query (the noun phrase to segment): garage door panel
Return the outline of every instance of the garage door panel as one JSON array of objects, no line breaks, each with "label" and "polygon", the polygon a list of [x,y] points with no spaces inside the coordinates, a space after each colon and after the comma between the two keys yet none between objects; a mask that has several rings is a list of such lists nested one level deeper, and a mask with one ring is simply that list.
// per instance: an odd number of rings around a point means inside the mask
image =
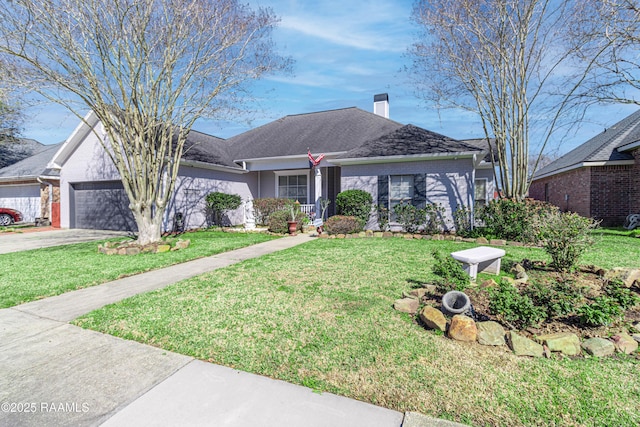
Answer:
[{"label": "garage door panel", "polygon": [[120,182],[86,182],[73,184],[73,208],[75,215],[74,228],[98,229],[107,230],[137,231],[134,218],[129,208],[129,200]]},{"label": "garage door panel", "polygon": [[36,184],[34,185],[22,185],[0,186],[0,207],[15,209],[19,211],[23,214],[23,220],[27,222],[31,222],[35,221],[35,218],[40,216],[40,212],[41,208],[40,203],[40,186]]}]

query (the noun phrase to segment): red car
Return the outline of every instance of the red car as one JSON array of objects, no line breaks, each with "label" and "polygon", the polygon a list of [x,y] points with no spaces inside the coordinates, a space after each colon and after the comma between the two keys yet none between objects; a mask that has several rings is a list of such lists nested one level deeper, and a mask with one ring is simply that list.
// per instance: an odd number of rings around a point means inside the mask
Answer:
[{"label": "red car", "polygon": [[8,226],[16,222],[22,221],[22,214],[18,211],[13,209],[0,207],[0,226]]}]

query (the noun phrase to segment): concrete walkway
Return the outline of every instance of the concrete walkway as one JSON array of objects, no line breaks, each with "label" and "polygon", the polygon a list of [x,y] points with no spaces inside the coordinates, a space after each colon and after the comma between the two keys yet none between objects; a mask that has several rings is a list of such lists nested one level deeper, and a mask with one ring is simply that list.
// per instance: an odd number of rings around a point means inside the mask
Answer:
[{"label": "concrete walkway", "polygon": [[95,425],[116,426],[360,426],[400,427],[452,426],[456,424],[415,414],[405,414],[328,393],[318,394],[307,388],[212,364],[150,346],[79,328],[67,322],[85,313],[135,294],[161,288],[181,280],[252,258],[307,242],[312,238],[305,234],[294,237],[288,237],[92,287],[6,309],[0,310],[0,426],[84,426]]},{"label": "concrete walkway", "polygon": [[10,232],[0,233],[0,254],[41,248],[106,239],[113,237],[126,236],[131,235],[128,232],[101,230],[67,229],[55,229],[48,227],[42,229],[36,228],[32,228]]}]

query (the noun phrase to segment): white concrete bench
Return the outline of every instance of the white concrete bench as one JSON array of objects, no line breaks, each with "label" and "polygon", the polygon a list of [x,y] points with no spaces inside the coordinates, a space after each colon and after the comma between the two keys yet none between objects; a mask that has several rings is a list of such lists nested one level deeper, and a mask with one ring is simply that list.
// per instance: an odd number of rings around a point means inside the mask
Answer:
[{"label": "white concrete bench", "polygon": [[452,257],[463,264],[463,268],[475,282],[478,272],[485,272],[498,275],[500,273],[501,257],[505,256],[505,251],[497,248],[480,246],[480,247],[450,253]]}]

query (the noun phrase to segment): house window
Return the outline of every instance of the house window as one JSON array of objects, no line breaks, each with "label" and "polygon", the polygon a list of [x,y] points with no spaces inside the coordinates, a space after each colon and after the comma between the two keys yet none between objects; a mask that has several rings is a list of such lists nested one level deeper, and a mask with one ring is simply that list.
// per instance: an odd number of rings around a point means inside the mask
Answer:
[{"label": "house window", "polygon": [[549,201],[549,185],[550,184],[546,183],[544,185],[544,201],[548,203]]},{"label": "house window", "polygon": [[394,205],[395,206],[402,203],[411,203],[414,195],[414,175],[390,175],[389,192],[390,211],[393,212]]},{"label": "house window", "polygon": [[487,179],[476,179],[474,183],[475,188],[474,197],[475,202],[475,206],[486,206],[487,202]]},{"label": "house window", "polygon": [[308,179],[307,175],[280,175],[278,178],[278,197],[296,200],[303,204],[307,204],[308,184]]}]

